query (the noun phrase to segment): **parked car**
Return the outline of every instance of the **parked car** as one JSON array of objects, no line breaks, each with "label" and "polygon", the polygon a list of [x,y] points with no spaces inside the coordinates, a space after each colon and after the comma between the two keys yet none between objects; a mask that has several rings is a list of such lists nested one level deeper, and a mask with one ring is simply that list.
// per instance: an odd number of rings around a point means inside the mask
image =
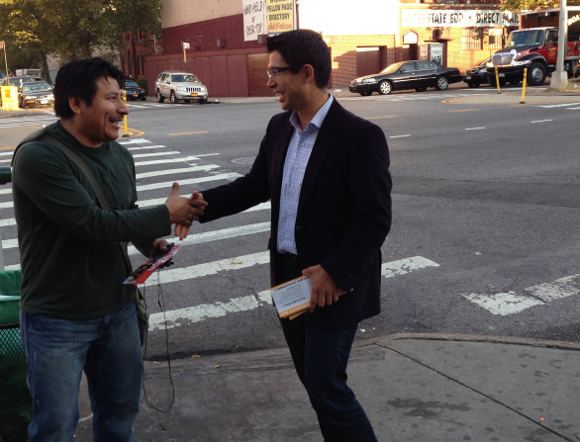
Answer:
[{"label": "parked car", "polygon": [[123,83],[123,89],[126,93],[127,100],[136,100],[138,99],[142,101],[146,101],[146,93],[144,89],[134,80],[130,79],[125,79]]},{"label": "parked car", "polygon": [[208,92],[207,88],[194,74],[185,72],[176,72],[166,71],[160,73],[155,84],[157,102],[162,103],[166,97],[172,104],[182,100],[186,103],[193,101],[197,101],[201,104],[206,103],[208,98]]},{"label": "parked car", "polygon": [[463,81],[468,84],[469,88],[476,88],[483,84],[488,83],[487,69],[486,64],[492,60],[490,56],[475,66],[466,70],[463,76]]},{"label": "parked car", "polygon": [[365,76],[354,79],[349,85],[349,90],[354,93],[358,93],[363,96],[370,96],[374,91],[382,95],[390,94],[393,90],[414,89],[419,92],[424,91],[429,87],[434,87],[440,90],[446,90],[449,84],[458,82],[462,80],[461,74],[457,68],[450,67],[446,68],[434,62],[425,60],[409,60],[391,64],[379,73]]},{"label": "parked car", "polygon": [[2,85],[7,86],[13,86],[20,87],[23,83],[28,82],[41,81],[45,81],[40,77],[25,75],[23,76],[13,76],[5,78],[2,81]]},{"label": "parked car", "polygon": [[39,105],[53,106],[54,102],[53,88],[45,81],[34,81],[22,83],[18,89],[19,105],[22,108]]}]

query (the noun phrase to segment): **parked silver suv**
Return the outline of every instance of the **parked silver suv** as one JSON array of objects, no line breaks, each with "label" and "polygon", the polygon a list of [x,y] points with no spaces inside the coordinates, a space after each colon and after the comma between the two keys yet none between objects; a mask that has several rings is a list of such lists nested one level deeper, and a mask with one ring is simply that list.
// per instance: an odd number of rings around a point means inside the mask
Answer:
[{"label": "parked silver suv", "polygon": [[206,103],[208,98],[208,92],[207,88],[194,74],[185,72],[165,71],[160,73],[155,84],[157,102],[162,103],[166,97],[172,103],[177,103],[180,99],[187,103],[191,101],[197,101],[201,104]]}]

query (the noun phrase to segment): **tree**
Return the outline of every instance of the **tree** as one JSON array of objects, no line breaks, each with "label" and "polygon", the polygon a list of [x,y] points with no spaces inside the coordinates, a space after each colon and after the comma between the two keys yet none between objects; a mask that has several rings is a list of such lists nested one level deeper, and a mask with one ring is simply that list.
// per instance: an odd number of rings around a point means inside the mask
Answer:
[{"label": "tree", "polygon": [[[516,12],[528,10],[544,9],[549,8],[559,8],[560,4],[559,0],[504,0],[502,3],[502,8]],[[569,5],[580,5],[580,0],[568,0],[567,3]]]},{"label": "tree", "polygon": [[159,34],[160,28],[160,0],[0,0],[0,39],[5,39],[23,51],[38,54],[46,60],[47,54],[52,53],[59,55],[63,61],[92,56],[95,49],[119,49],[122,32],[136,33],[140,31]]}]

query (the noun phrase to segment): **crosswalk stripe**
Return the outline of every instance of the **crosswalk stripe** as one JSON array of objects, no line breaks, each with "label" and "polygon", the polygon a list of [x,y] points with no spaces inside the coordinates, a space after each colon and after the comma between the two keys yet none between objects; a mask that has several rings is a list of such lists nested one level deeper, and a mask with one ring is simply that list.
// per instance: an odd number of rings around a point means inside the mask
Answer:
[{"label": "crosswalk stripe", "polygon": [[[139,207],[148,207],[165,203],[166,197],[148,200],[138,201]],[[241,213],[245,213],[264,210],[270,210],[270,202],[265,202],[267,203],[262,203],[247,210]],[[13,218],[0,219],[0,227],[12,226],[16,224],[15,219]],[[184,194],[183,197],[190,197]]]},{"label": "crosswalk stripe", "polygon": [[131,138],[133,139],[125,140],[117,140],[120,144],[125,146],[126,145],[139,144],[143,144],[152,143],[151,141],[143,138]]},{"label": "crosswalk stripe", "polygon": [[191,161],[196,161],[200,159],[200,156],[185,156],[187,157],[173,158],[168,159],[146,160],[148,161],[135,162],[136,167],[153,165],[162,164],[166,164]]},{"label": "crosswalk stripe", "polygon": [[181,152],[177,151],[168,151],[164,152],[149,153],[141,154],[133,154],[133,158],[141,158],[152,157],[165,156],[170,155],[181,154]]},{"label": "crosswalk stripe", "polygon": [[[177,180],[181,186],[192,184],[196,184],[215,181],[225,180],[229,181],[241,176],[241,174],[234,172],[229,173],[225,173],[200,177],[183,180]],[[170,189],[174,181],[169,181],[165,182],[161,182],[137,186],[137,191],[140,192],[149,190]],[[13,202],[11,201],[0,203],[0,209],[13,208]]]},{"label": "crosswalk stripe", "polygon": [[545,108],[553,108],[564,107],[580,105],[579,101],[575,103],[566,103],[547,105],[538,105],[538,107]]},{"label": "crosswalk stripe", "polygon": [[153,286],[159,283],[165,284],[204,277],[216,274],[223,271],[238,270],[259,265],[269,263],[269,251],[255,253],[224,259],[207,263],[200,264],[174,269],[170,269],[157,273],[152,274],[146,282],[145,286]]},{"label": "crosswalk stripe", "polygon": [[[179,180],[179,184],[182,186],[192,184],[197,184],[207,182],[223,180],[232,180],[241,176],[239,173],[231,172],[233,173],[226,173],[196,178],[185,180]],[[147,190],[160,189],[167,188],[165,189],[170,189],[174,181],[169,181],[167,182],[150,184],[137,186],[137,191],[139,192]]]},{"label": "crosswalk stripe", "polygon": [[164,148],[168,147],[164,145],[152,145],[150,146],[145,146],[131,147],[126,149],[130,151],[146,150]]},{"label": "crosswalk stripe", "polygon": [[411,257],[382,264],[381,273],[384,278],[389,278],[402,275],[413,272],[420,269],[431,267],[439,267],[439,264],[423,257],[419,256]]},{"label": "crosswalk stripe", "polygon": [[139,179],[147,178],[166,175],[199,172],[208,172],[220,168],[220,165],[211,164],[207,164],[209,165],[195,166],[191,167],[174,169],[170,169],[155,171],[140,173],[136,174],[136,178]]},{"label": "crosswalk stripe", "polygon": [[474,293],[466,294],[462,294],[462,296],[474,303],[487,310],[494,315],[505,316],[521,312],[529,308],[540,305],[544,305],[551,302],[580,294],[580,274],[574,275],[554,280],[554,281],[533,286],[523,289],[530,295],[521,295],[514,291],[503,292],[492,294],[480,294]]},{"label": "crosswalk stripe", "polygon": [[[149,331],[162,330],[165,326],[169,329],[199,322],[209,319],[223,317],[229,314],[250,311],[271,303],[270,295],[268,289],[258,293],[200,305],[171,310],[164,312],[151,314],[149,318]],[[183,269],[175,269],[171,275],[165,275],[172,270],[160,271],[159,280],[163,283],[182,281],[210,275],[222,271],[236,270],[256,265],[269,263],[269,252],[262,252],[190,267],[184,272],[178,272]],[[386,275],[383,271],[383,277],[401,276],[410,272],[411,266],[414,270],[440,265],[420,256],[390,262],[383,263],[382,267],[389,270]],[[151,286],[158,283],[157,279],[150,281],[157,274],[153,274],[147,282],[146,286]]]}]

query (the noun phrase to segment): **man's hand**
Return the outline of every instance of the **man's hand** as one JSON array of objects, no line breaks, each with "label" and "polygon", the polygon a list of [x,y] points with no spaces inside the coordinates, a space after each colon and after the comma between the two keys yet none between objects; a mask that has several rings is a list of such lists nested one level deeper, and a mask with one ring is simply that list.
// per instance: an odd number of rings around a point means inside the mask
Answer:
[{"label": "man's hand", "polygon": [[[204,210],[208,203],[204,200],[202,192],[194,191],[192,194],[191,201],[194,206],[199,207]],[[176,224],[175,229],[175,234],[181,241],[188,236],[190,228],[191,224],[187,226],[180,224]],[[204,214],[202,212],[200,216]],[[197,217],[196,220],[200,217]]]},{"label": "man's hand", "polygon": [[159,255],[165,254],[169,251],[168,242],[164,239],[158,239],[153,242],[153,245],[149,254],[148,258],[152,259],[153,258]]},{"label": "man's hand", "polygon": [[309,310],[312,313],[318,306],[320,308],[329,306],[338,301],[339,297],[345,293],[344,291],[337,286],[332,278],[321,265],[316,265],[307,268],[302,271],[302,274],[310,278],[311,286],[312,289]]},{"label": "man's hand", "polygon": [[170,221],[173,224],[183,225],[189,227],[193,221],[198,219],[202,215],[207,204],[203,198],[185,198],[180,196],[179,191],[179,183],[174,182],[170,193],[165,203],[169,211]]}]

